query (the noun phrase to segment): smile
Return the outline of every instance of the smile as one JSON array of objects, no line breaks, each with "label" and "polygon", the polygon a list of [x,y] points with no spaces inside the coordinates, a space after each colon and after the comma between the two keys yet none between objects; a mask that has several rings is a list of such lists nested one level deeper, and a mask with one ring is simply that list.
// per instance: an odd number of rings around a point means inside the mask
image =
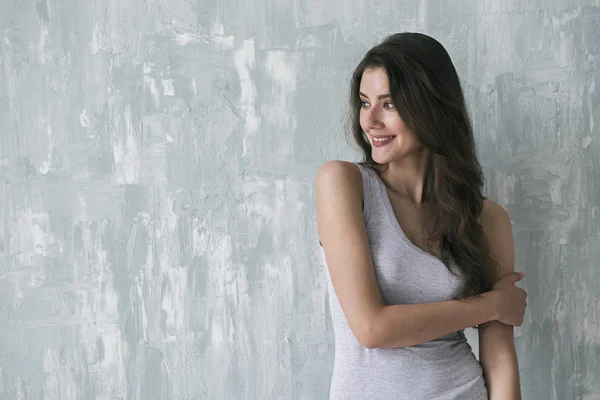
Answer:
[{"label": "smile", "polygon": [[395,138],[395,136],[391,136],[387,137],[382,137],[378,138],[372,137],[374,147],[381,147],[386,145],[392,142]]}]

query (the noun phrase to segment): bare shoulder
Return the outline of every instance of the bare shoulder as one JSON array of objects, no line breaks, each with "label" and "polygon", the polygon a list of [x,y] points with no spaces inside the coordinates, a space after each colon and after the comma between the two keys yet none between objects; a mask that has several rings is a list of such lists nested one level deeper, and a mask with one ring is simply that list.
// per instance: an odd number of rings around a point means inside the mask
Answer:
[{"label": "bare shoulder", "polygon": [[490,221],[498,219],[510,220],[509,215],[505,208],[500,205],[492,200],[488,198],[484,200],[481,215],[481,220],[483,225],[485,221]]},{"label": "bare shoulder", "polygon": [[357,180],[360,184],[361,178],[359,168],[358,166],[351,162],[339,160],[332,160],[324,163],[319,169],[317,173],[317,183],[322,182],[320,183],[326,182],[330,184],[338,182],[345,183],[356,184]]},{"label": "bare shoulder", "polygon": [[[355,209],[357,205],[361,208],[362,196],[362,177],[358,166],[351,162],[336,160],[325,162],[319,169],[316,178],[316,189],[317,211],[325,212],[329,213],[333,210],[340,210],[346,208]],[[360,208],[358,210],[361,214]]]}]

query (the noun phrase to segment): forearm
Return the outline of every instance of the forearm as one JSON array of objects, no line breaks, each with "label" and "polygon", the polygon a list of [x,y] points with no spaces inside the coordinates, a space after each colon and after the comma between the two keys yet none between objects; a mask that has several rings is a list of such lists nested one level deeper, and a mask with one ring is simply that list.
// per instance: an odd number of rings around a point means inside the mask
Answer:
[{"label": "forearm", "polygon": [[489,291],[481,295],[464,299],[432,303],[409,305],[394,305],[384,306],[379,313],[372,328],[373,341],[378,348],[393,348],[410,346],[427,342],[457,331],[496,319],[495,297]]},{"label": "forearm", "polygon": [[502,359],[497,359],[493,365],[487,365],[482,362],[483,371],[490,400],[521,400],[520,382],[519,375],[517,357],[515,352],[511,354],[505,354]]},{"label": "forearm", "polygon": [[479,331],[479,357],[487,387],[490,400],[521,400],[518,362],[517,355],[514,344],[514,327],[502,324],[498,321],[493,321],[488,327]]}]

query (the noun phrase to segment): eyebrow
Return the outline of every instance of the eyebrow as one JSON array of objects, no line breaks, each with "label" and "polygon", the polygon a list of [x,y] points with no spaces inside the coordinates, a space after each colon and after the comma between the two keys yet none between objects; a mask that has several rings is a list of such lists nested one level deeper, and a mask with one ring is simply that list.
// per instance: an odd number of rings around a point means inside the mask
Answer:
[{"label": "eyebrow", "polygon": [[[389,98],[391,97],[391,93],[388,93],[384,94],[377,96],[377,99],[382,100],[380,99]],[[368,99],[368,96],[361,92],[359,92],[360,96],[362,96]]]}]

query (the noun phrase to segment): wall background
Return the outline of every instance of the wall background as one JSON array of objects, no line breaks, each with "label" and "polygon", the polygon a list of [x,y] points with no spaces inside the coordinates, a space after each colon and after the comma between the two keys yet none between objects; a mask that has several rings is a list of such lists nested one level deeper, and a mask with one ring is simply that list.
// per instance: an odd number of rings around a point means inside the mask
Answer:
[{"label": "wall background", "polygon": [[529,305],[524,324],[515,330],[524,399],[600,400],[600,0],[499,1],[493,0],[329,0],[94,0],[2,0],[0,7],[0,399],[326,399],[333,362],[333,333],[328,314],[325,278],[317,242],[313,185],[317,168],[328,159],[358,159],[343,137],[350,71],[367,49],[389,33],[414,29],[435,36],[447,47],[461,76],[473,116],[481,160],[486,170],[489,196],[504,206],[513,218],[517,270],[525,270]]}]

